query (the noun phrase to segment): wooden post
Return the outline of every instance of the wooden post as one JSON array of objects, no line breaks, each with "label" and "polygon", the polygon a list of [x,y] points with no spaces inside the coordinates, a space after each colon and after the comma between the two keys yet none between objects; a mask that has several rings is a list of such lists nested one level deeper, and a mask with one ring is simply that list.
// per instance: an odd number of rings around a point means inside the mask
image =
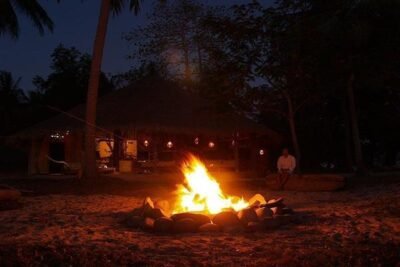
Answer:
[{"label": "wooden post", "polygon": [[67,163],[70,163],[74,161],[74,150],[76,150],[76,146],[75,141],[76,143],[75,137],[74,135],[70,133],[71,134],[65,135],[64,140],[64,158]]},{"label": "wooden post", "polygon": [[29,175],[33,175],[38,173],[38,151],[39,143],[37,139],[37,138],[32,137],[34,138],[31,138],[31,146],[29,155],[28,168],[28,173]]},{"label": "wooden post", "polygon": [[113,137],[114,143],[113,152],[112,157],[113,155],[113,164],[115,168],[116,171],[119,171],[119,163],[121,156],[121,143],[122,145],[121,131],[119,130],[115,130],[113,133]]},{"label": "wooden post", "polygon": [[159,149],[158,151],[159,141],[159,134],[154,134],[152,135],[153,145],[153,160],[154,164],[153,171],[156,172],[158,171],[158,155]]},{"label": "wooden post", "polygon": [[38,162],[38,172],[42,174],[46,174],[49,173],[49,161],[47,157],[49,153],[49,138],[47,134],[45,137],[44,135],[39,145]]}]

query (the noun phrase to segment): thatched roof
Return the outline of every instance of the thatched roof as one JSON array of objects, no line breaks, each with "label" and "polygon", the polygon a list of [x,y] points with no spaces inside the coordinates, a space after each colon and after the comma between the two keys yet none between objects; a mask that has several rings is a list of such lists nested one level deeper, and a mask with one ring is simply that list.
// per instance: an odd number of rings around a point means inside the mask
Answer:
[{"label": "thatched roof", "polygon": [[[251,120],[232,111],[230,112],[220,113],[216,111],[215,107],[208,101],[196,94],[179,88],[172,83],[160,83],[163,87],[154,87],[155,82],[148,83],[144,82],[139,85],[130,86],[116,91],[99,99],[97,110],[97,124],[99,127],[111,130],[116,129],[123,129],[130,128],[161,131],[215,134],[230,134],[236,131],[252,133],[251,132],[277,135],[276,133],[256,123]],[[84,129],[84,123],[66,114],[60,114],[46,121],[40,123],[22,132],[30,135],[57,130],[63,130]],[[84,118],[85,110],[85,106],[81,105],[68,112],[70,114],[78,118]]]}]

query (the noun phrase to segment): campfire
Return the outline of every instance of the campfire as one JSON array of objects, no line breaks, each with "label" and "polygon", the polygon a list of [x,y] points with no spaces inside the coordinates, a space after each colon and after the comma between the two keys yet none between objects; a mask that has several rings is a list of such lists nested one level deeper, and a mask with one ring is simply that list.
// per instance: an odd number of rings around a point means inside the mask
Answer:
[{"label": "campfire", "polygon": [[126,219],[129,226],[141,228],[145,230],[159,232],[197,232],[238,231],[242,230],[255,231],[273,229],[285,224],[293,222],[295,217],[293,210],[283,204],[283,198],[273,199],[266,201],[264,197],[260,194],[255,195],[247,201],[243,197],[231,196],[224,193],[221,188],[217,180],[210,174],[205,166],[198,158],[193,155],[189,154],[181,166],[181,170],[184,175],[185,179],[183,183],[178,185],[175,192],[176,196],[176,201],[172,209],[169,202],[164,200],[160,200],[153,202],[148,196],[144,201],[142,206],[133,210]]},{"label": "campfire", "polygon": [[182,165],[181,170],[185,177],[185,183],[178,185],[177,195],[178,199],[176,206],[174,209],[173,213],[190,212],[198,212],[210,214],[215,214],[228,209],[232,209],[238,211],[249,206],[249,204],[242,198],[227,196],[225,196],[220,187],[219,183],[211,176],[209,174],[204,164],[196,157],[190,154],[187,160]]}]

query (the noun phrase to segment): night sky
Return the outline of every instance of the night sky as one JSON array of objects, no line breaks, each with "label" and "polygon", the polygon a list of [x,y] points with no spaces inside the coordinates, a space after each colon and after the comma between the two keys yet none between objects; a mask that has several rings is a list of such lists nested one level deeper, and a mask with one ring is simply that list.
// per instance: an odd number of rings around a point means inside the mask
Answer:
[{"label": "night sky", "polygon": [[[25,90],[30,90],[34,89],[31,82],[34,75],[41,75],[45,76],[49,73],[50,55],[56,46],[61,43],[66,47],[74,46],[82,52],[91,52],[100,7],[99,0],[65,0],[58,4],[54,0],[40,1],[54,22],[55,28],[53,33],[47,33],[41,37],[38,32],[32,25],[30,21],[23,15],[19,14],[19,18],[21,30],[19,39],[14,40],[7,36],[0,36],[0,70],[6,70],[12,72],[15,78],[22,77],[20,86]],[[151,12],[152,1],[144,1],[142,7],[141,13],[136,16],[126,10],[121,15],[110,20],[103,64],[103,71],[107,73],[118,73],[128,70],[132,63],[126,57],[129,51],[129,44],[121,39],[122,33],[127,32],[135,26],[146,24],[146,13]],[[231,5],[251,2],[251,0],[202,0],[205,4],[216,5]],[[271,0],[263,0],[267,3]]]}]

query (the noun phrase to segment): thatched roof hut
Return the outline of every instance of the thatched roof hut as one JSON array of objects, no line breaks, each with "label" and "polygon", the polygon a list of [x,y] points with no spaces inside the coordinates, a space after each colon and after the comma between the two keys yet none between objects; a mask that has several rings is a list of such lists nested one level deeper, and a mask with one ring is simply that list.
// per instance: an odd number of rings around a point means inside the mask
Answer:
[{"label": "thatched roof hut", "polygon": [[[235,132],[267,134],[274,138],[278,138],[277,134],[269,129],[231,110],[230,112],[218,112],[216,107],[208,101],[195,93],[178,88],[172,83],[162,83],[163,87],[158,89],[153,83],[144,82],[139,85],[131,86],[118,90],[100,99],[99,99],[97,111],[97,126],[108,130],[132,128],[139,130],[162,131],[182,133],[191,133],[196,134],[200,133],[211,134],[231,134]],[[19,133],[28,135],[45,133],[56,130],[71,130],[84,128],[85,108],[83,104],[66,113],[60,114],[50,119],[33,126]]]},{"label": "thatched roof hut", "polygon": [[[226,156],[232,160],[234,159],[239,169],[240,149],[244,147],[254,150],[263,147],[272,147],[279,143],[281,138],[277,133],[239,114],[233,110],[222,112],[213,104],[195,93],[182,89],[170,82],[160,82],[161,87],[156,87],[154,81],[148,81],[121,89],[101,98],[98,102],[96,127],[99,138],[108,138],[114,141],[112,161],[114,166],[118,165],[119,160],[124,157],[125,145],[129,140],[135,141],[138,161],[142,154],[139,152],[147,153],[145,159],[159,162],[162,153],[170,154],[183,149],[190,149],[200,153]],[[67,112],[61,112],[57,116],[33,126],[19,133],[18,136],[28,136],[35,140],[32,143],[30,168],[32,173],[39,172],[45,173],[48,169],[48,155],[72,162],[81,162],[83,134],[85,127],[85,105],[81,105]],[[63,143],[62,147],[51,144],[61,137]],[[201,136],[204,141],[201,145],[194,140]],[[214,148],[213,141],[217,141],[219,145]],[[258,141],[262,139],[262,147]],[[170,147],[165,147],[168,141]],[[44,167],[34,167],[39,165]]]}]

